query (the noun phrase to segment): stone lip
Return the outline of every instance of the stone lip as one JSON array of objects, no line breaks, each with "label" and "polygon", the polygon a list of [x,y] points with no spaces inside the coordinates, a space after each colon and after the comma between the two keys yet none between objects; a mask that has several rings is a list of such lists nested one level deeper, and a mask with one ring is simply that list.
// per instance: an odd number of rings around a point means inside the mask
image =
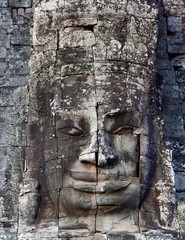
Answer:
[{"label": "stone lip", "polygon": [[90,186],[86,184],[79,184],[81,185],[74,184],[73,187],[74,189],[79,191],[91,193],[99,193],[97,194],[104,193],[109,193],[119,191],[123,189],[128,187],[130,184],[132,180],[130,179],[127,180],[114,182],[111,181],[103,183],[99,183],[95,186]]}]

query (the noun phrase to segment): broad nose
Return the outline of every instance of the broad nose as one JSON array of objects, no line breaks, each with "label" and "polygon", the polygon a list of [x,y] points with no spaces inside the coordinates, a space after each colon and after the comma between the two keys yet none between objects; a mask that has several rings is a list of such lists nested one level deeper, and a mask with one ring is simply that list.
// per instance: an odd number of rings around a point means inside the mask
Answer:
[{"label": "broad nose", "polygon": [[100,130],[100,131],[92,136],[91,141],[88,147],[80,154],[79,159],[82,163],[88,163],[99,166],[100,167],[106,167],[114,165],[118,160],[118,156],[115,152],[110,145],[108,137],[108,134],[102,130]]},{"label": "broad nose", "polygon": [[97,133],[94,133],[92,136],[91,141],[88,147],[80,154],[79,158],[80,162],[85,163],[90,163],[96,165],[97,159],[96,161],[96,157],[98,150],[98,144],[97,137]]},{"label": "broad nose", "polygon": [[115,151],[110,145],[110,141],[108,135],[109,134],[102,130],[99,130],[98,135],[98,161],[97,159],[98,164],[96,164],[100,167],[108,167],[112,166],[116,164],[118,160],[118,156]]}]

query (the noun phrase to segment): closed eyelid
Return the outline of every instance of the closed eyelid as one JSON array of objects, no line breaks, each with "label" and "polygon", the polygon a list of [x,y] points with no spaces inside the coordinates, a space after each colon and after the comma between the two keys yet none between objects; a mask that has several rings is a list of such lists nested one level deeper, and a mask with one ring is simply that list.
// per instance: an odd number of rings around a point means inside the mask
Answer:
[{"label": "closed eyelid", "polygon": [[116,134],[129,133],[133,133],[133,127],[132,126],[128,126],[124,125],[122,126],[116,126],[106,131],[107,132],[111,134]]},{"label": "closed eyelid", "polygon": [[131,112],[125,112],[123,113],[119,113],[111,115],[109,115],[105,116],[104,123],[104,128],[106,132],[113,133],[118,133],[122,131],[128,131],[128,128],[130,132],[132,131],[134,126],[133,122],[134,118],[133,117],[133,113]]},{"label": "closed eyelid", "polygon": [[68,125],[70,126],[65,126],[61,128],[60,128],[57,130],[61,132],[65,135],[72,136],[80,136],[84,134],[84,131],[81,129],[73,125]]},{"label": "closed eyelid", "polygon": [[72,137],[77,137],[86,136],[89,132],[89,126],[88,119],[81,115],[82,116],[75,114],[77,115],[69,114],[61,114],[59,111],[56,116],[56,137],[63,137],[67,136]]}]

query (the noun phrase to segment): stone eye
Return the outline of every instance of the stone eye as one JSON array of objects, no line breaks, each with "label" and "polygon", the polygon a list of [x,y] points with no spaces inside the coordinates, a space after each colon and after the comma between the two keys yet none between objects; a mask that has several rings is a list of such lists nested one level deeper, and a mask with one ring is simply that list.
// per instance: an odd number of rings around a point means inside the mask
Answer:
[{"label": "stone eye", "polygon": [[117,134],[118,135],[132,133],[133,131],[133,129],[131,127],[127,126],[119,126],[121,127],[117,127],[111,130],[110,133],[113,134]]},{"label": "stone eye", "polygon": [[84,133],[85,132],[80,129],[74,126],[66,126],[66,127],[59,129],[61,133],[62,133],[69,136],[82,136]]}]

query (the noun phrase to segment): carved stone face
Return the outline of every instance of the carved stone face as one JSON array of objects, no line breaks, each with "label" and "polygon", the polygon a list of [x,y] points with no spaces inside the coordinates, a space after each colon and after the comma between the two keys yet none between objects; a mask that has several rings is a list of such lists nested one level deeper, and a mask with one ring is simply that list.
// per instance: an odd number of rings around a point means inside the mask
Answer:
[{"label": "carved stone face", "polygon": [[[118,74],[115,73],[109,81],[106,77],[105,82],[92,81],[93,78],[90,73],[86,76],[67,76],[62,79],[62,107],[56,111],[56,135],[58,143],[58,158],[61,159],[62,185],[59,184],[59,215],[61,228],[68,231],[72,228],[76,231],[99,229],[103,226],[103,231],[109,231],[110,228],[114,231],[125,229],[125,226],[132,226],[132,231],[137,231],[138,208],[140,203],[139,154],[140,150],[138,129],[140,129],[142,116],[139,112],[139,102],[143,97],[143,91],[134,91],[134,95],[136,100],[132,100],[132,92],[127,91],[125,82],[120,84],[120,79],[117,80]],[[48,183],[53,182],[54,176],[48,176]],[[87,224],[81,226],[81,217]],[[112,71],[107,64],[107,71]],[[131,105],[137,106],[134,111]]]},{"label": "carved stone face", "polygon": [[[153,66],[152,52],[155,48],[155,39],[147,37],[143,38],[143,30],[151,26],[144,17],[139,20],[132,15],[132,0],[127,7],[127,1],[110,2],[103,4],[99,1],[75,1],[67,1],[59,7],[56,2],[55,17],[47,9],[49,5],[43,2],[37,9],[35,16],[34,42],[36,51],[39,44],[43,47],[47,46],[46,51],[39,53],[44,59],[40,79],[36,77],[37,85],[37,103],[42,112],[40,123],[43,156],[42,171],[45,180],[40,180],[41,186],[45,184],[45,190],[41,189],[48,198],[41,198],[41,205],[46,206],[50,200],[52,206],[48,208],[48,216],[55,206],[61,232],[75,232],[79,233],[118,231],[138,231],[138,210],[140,202],[140,178],[141,153],[144,158],[145,154],[141,148],[140,139],[141,135],[148,137],[147,113],[146,111],[148,87],[146,83],[153,79],[153,74],[149,67]],[[152,1],[147,8],[143,8],[143,14],[149,14],[154,33],[156,12]],[[40,17],[49,21],[47,27],[41,24]],[[134,8],[141,8],[139,4]],[[45,29],[40,31],[39,26]],[[136,21],[141,21],[141,25]]]},{"label": "carved stone face", "polygon": [[[57,136],[59,140],[59,153],[64,162],[64,168],[63,189],[61,193],[61,202],[64,206],[66,213],[78,215],[82,211],[85,215],[88,211],[96,213],[98,207],[105,211],[111,211],[112,209],[125,208],[134,209],[138,207],[139,201],[139,182],[138,175],[139,153],[138,136],[133,133],[134,126],[134,114],[131,112],[112,112],[107,114],[103,112],[99,113],[98,109],[90,107],[87,110],[74,112],[73,111],[65,112],[58,112],[56,117],[57,129]],[[79,196],[81,199],[79,203]]]},{"label": "carved stone face", "polygon": [[[70,229],[71,225],[71,218],[79,219],[80,217],[91,218],[90,223],[100,222],[105,222],[106,216],[109,221],[108,227],[105,223],[103,223],[104,232],[111,228],[116,231],[121,229],[121,227],[114,228],[117,224],[117,217],[120,225],[124,223],[119,217],[132,218],[134,213],[136,220],[140,198],[139,161],[139,136],[136,132],[140,125],[137,112],[127,108],[122,103],[122,96],[111,97],[113,93],[111,88],[106,88],[106,100],[101,92],[97,97],[91,92],[88,99],[82,97],[80,106],[76,98],[78,98],[78,94],[71,97],[74,102],[73,106],[67,106],[56,112],[56,135],[58,139],[58,156],[62,159],[63,167],[63,184],[60,191],[59,202],[59,216],[61,220],[61,224]],[[116,223],[111,226],[111,220],[116,219]],[[77,90],[82,91],[88,89],[83,87]],[[66,103],[71,102],[68,94]],[[130,220],[133,225],[138,221]],[[65,222],[69,217],[70,223]],[[98,223],[96,229],[101,228]],[[101,101],[97,101],[101,95]],[[134,231],[138,228],[135,225]],[[63,86],[65,91],[66,86]]]}]

